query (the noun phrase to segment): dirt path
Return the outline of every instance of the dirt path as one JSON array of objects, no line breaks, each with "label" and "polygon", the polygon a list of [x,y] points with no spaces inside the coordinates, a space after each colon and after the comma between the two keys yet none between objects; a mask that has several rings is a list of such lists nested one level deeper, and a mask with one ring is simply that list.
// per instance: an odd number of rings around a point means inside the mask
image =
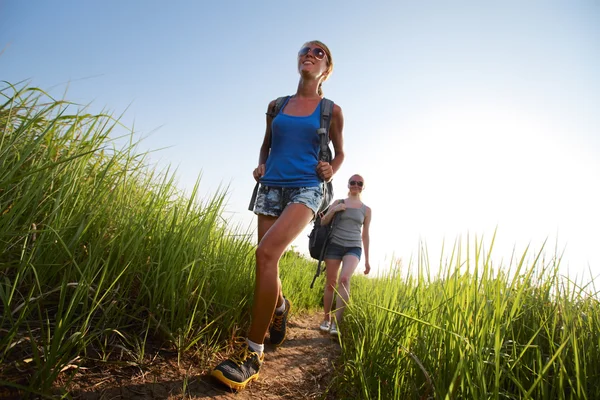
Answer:
[{"label": "dirt path", "polygon": [[181,367],[177,366],[176,360],[160,362],[148,372],[132,371],[128,375],[120,371],[105,371],[94,374],[84,374],[73,383],[73,398],[88,400],[113,399],[220,399],[320,399],[335,398],[330,394],[325,393],[332,376],[334,365],[341,351],[337,340],[319,331],[320,314],[292,315],[288,324],[289,328],[288,337],[282,346],[275,348],[267,344],[265,351],[265,363],[261,369],[259,379],[248,386],[245,390],[235,393],[208,376],[206,371],[194,367],[193,362],[181,362]]}]

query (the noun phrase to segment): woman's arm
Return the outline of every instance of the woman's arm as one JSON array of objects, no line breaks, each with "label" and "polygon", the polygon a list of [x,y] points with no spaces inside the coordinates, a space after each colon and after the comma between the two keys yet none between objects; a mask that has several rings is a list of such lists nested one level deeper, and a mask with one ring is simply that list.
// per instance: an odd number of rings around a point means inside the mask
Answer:
[{"label": "woman's arm", "polygon": [[334,151],[334,157],[330,163],[319,161],[317,168],[317,171],[320,177],[327,182],[331,180],[334,174],[338,171],[344,160],[343,139],[343,130],[344,120],[342,110],[338,105],[334,104],[332,115],[332,119],[329,131],[329,136],[333,145]]},{"label": "woman's arm", "polygon": [[327,212],[321,219],[321,225],[327,225],[332,221],[334,216],[337,212],[345,210],[345,204],[340,201],[341,200],[337,200],[332,203]]},{"label": "woman's arm", "polygon": [[258,166],[253,172],[254,179],[258,181],[264,174],[265,172],[265,166],[267,159],[269,155],[271,143],[271,127],[273,118],[270,112],[273,108],[275,104],[275,99],[269,103],[268,108],[266,115],[266,127],[262,145],[261,144],[259,155]]},{"label": "woman's arm", "polygon": [[365,270],[364,274],[368,274],[370,272],[369,251],[370,239],[369,232],[372,213],[371,208],[367,207],[365,218],[363,225],[362,236],[365,258]]}]

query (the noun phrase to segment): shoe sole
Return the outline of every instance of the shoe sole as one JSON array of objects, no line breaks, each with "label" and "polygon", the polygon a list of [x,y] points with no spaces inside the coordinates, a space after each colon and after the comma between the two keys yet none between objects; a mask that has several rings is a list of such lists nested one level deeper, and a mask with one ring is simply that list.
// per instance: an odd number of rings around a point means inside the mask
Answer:
[{"label": "shoe sole", "polygon": [[224,376],[220,370],[214,370],[211,372],[211,376],[212,376],[230,388],[237,391],[245,389],[247,384],[258,379],[259,373],[254,374],[244,381],[240,382],[233,381]]}]

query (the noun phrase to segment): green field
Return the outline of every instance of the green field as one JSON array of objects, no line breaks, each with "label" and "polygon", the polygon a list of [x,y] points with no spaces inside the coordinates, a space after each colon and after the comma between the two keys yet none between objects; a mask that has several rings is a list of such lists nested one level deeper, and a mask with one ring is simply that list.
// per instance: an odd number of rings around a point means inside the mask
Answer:
[{"label": "green field", "polygon": [[[190,195],[184,195],[175,185],[175,176],[168,171],[159,172],[148,165],[147,154],[135,154],[135,143],[119,147],[115,138],[132,134],[110,115],[94,115],[66,101],[55,100],[37,88],[4,83],[0,88],[0,383],[19,388],[49,397],[59,375],[64,382],[81,367],[119,361],[144,368],[154,347],[167,346],[181,354],[202,354],[207,367],[214,354],[248,327],[254,276],[254,236],[223,219],[226,194],[223,190],[206,199],[198,198],[199,181]],[[351,399],[600,399],[600,306],[594,281],[583,286],[559,274],[559,259],[544,260],[526,253],[513,258],[509,265],[495,266],[481,241],[469,239],[449,252],[440,272],[431,277],[425,252],[412,266],[390,268],[390,273],[378,278],[353,277],[353,292],[342,330],[342,361],[333,381],[336,393]],[[280,263],[284,289],[298,310],[319,310],[322,291],[308,289],[316,263],[288,251]]]}]

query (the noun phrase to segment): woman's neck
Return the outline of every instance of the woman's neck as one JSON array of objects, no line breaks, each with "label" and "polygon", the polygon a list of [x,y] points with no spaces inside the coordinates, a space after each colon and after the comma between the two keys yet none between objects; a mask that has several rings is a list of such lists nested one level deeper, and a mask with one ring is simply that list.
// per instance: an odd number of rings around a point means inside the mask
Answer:
[{"label": "woman's neck", "polygon": [[319,81],[310,79],[301,78],[297,88],[296,97],[310,99],[320,98],[318,91]]}]

